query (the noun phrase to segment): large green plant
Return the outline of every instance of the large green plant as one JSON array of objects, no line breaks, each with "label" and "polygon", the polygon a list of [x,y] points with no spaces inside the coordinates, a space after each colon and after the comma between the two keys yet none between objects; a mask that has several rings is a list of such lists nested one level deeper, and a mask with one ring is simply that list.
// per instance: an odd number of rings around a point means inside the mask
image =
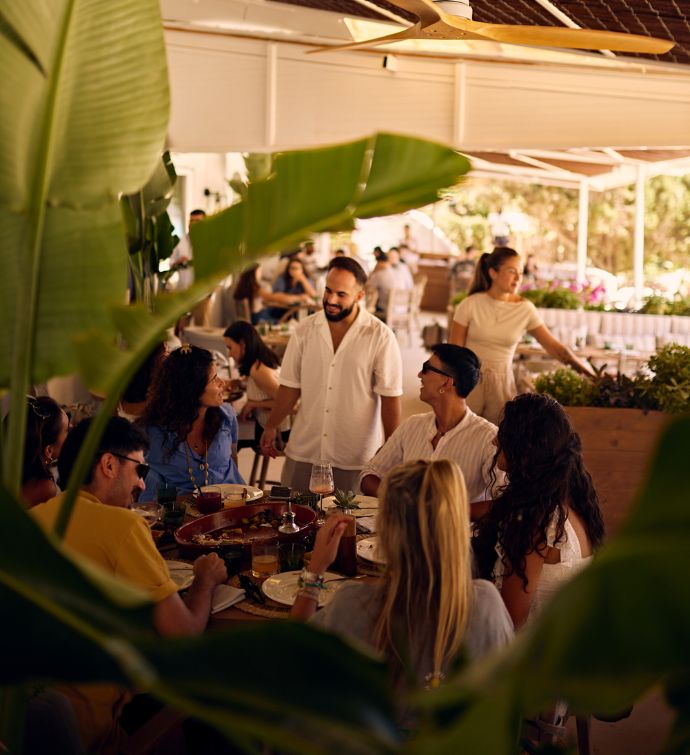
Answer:
[{"label": "large green plant", "polygon": [[134,292],[135,300],[144,302],[149,310],[154,310],[154,300],[160,275],[159,270],[160,261],[170,257],[179,239],[175,234],[167,209],[173,197],[177,176],[168,151],[166,150],[146,183],[138,192],[122,196],[120,202],[126,233],[126,238],[129,255],[129,266]]},{"label": "large green plant", "polygon": [[[70,0],[18,4],[0,0],[0,59],[3,69],[0,192],[5,276],[1,293],[5,324],[0,341],[3,366],[0,383],[12,392],[11,424],[5,440],[0,510],[4,525],[0,559],[0,602],[4,607],[0,669],[0,686],[50,679],[126,682],[207,720],[240,740],[258,736],[291,751],[322,752],[336,746],[361,753],[389,748],[395,735],[382,667],[357,656],[343,644],[301,626],[277,627],[172,642],[153,637],[146,597],[115,582],[79,558],[62,550],[57,539],[66,529],[77,488],[121,390],[166,327],[232,269],[315,230],[352,221],[358,215],[394,213],[435,197],[438,190],[455,182],[468,168],[467,160],[446,147],[400,136],[382,135],[331,148],[275,156],[271,175],[251,186],[244,201],[216,219],[193,240],[199,268],[195,286],[182,294],[156,298],[153,314],[146,305],[122,306],[126,284],[126,256],[117,195],[139,193],[159,159],[167,123],[168,97],[163,43],[157,0],[125,0],[112,4]],[[24,395],[30,383],[78,369],[89,386],[107,395],[74,469],[53,538],[42,533],[17,504],[25,417]],[[291,649],[292,666],[282,664],[283,684],[275,685],[276,659],[265,647],[281,648],[284,641]],[[15,716],[15,732],[4,728],[0,738],[16,746],[22,718]],[[320,675],[305,680],[304,665],[310,657],[319,667]],[[17,695],[3,698],[3,713],[13,712]]]}]

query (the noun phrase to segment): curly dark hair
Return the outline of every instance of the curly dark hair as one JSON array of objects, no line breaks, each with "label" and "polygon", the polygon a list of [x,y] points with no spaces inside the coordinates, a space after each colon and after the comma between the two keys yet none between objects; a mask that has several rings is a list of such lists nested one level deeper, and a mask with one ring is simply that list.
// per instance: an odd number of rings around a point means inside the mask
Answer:
[{"label": "curly dark hair", "polygon": [[244,345],[244,353],[238,365],[240,376],[247,376],[257,361],[272,369],[279,368],[280,360],[273,350],[268,347],[262,340],[252,324],[239,320],[229,326],[225,331],[223,336]]},{"label": "curly dark hair", "polygon": [[[154,378],[150,393],[150,399],[142,418],[143,424],[156,426],[170,436],[170,444],[167,450],[170,455],[180,443],[184,442],[199,414],[200,400],[209,382],[209,373],[214,361],[210,351],[193,346],[186,345],[172,352],[161,364]],[[204,422],[203,439],[209,445],[221,427],[222,413],[219,407],[210,407],[206,412]]]},{"label": "curly dark hair", "polygon": [[499,544],[505,554],[506,574],[518,574],[526,588],[526,556],[543,548],[547,540],[547,531],[556,512],[556,543],[563,538],[567,509],[572,509],[581,519],[593,549],[602,543],[604,536],[604,526],[597,495],[582,459],[580,436],[574,431],[566,413],[557,401],[544,394],[523,394],[508,402],[498,429],[498,447],[492,470],[493,475],[499,455],[504,453],[507,481],[485,516],[477,522],[474,543],[477,566],[481,576],[491,579],[496,560],[495,545]]}]

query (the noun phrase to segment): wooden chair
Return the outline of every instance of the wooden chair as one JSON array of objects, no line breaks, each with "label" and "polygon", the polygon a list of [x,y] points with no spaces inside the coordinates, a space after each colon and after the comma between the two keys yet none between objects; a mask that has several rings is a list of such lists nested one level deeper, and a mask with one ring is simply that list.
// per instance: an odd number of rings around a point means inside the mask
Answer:
[{"label": "wooden chair", "polygon": [[413,317],[412,306],[414,295],[414,288],[410,290],[393,289],[389,292],[389,296],[386,311],[386,322],[396,334],[400,330],[406,330],[408,338],[408,345],[412,345],[412,333]]},{"label": "wooden chair", "polygon": [[375,288],[366,287],[365,290],[365,307],[366,311],[372,314],[376,314],[376,306],[378,301],[379,295],[378,290]]},{"label": "wooden chair", "polygon": [[420,315],[421,309],[421,305],[428,279],[426,275],[419,275],[415,280],[411,305],[411,315],[418,330],[421,330]]},{"label": "wooden chair", "polygon": [[[263,455],[258,447],[252,447],[254,454],[254,458],[249,478],[247,482],[251,486],[257,486],[263,491],[267,483],[279,485],[281,481],[271,480],[267,480],[267,476],[271,457]],[[277,451],[277,455],[280,457],[284,456],[283,451]],[[260,461],[261,463],[261,468],[260,472],[257,476]]]},{"label": "wooden chair", "polygon": [[246,299],[235,299],[235,305],[236,319],[244,321],[251,323],[251,311],[250,300],[245,298]]}]

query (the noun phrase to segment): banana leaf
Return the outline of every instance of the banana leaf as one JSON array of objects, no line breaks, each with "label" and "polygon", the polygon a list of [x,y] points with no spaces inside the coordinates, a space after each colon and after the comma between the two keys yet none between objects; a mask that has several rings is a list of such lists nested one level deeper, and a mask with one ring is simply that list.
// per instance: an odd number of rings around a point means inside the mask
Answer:
[{"label": "banana leaf", "polygon": [[[231,631],[213,631],[202,637],[162,640],[152,630],[152,606],[144,594],[121,583],[67,551],[43,531],[4,490],[0,489],[0,508],[5,526],[13,533],[0,550],[0,599],[3,609],[0,651],[0,686],[25,682],[113,682],[150,692],[180,710],[203,717],[232,738],[245,733],[295,752],[326,752],[336,746],[347,752],[385,752],[395,744],[397,735],[383,664],[361,655],[337,639],[297,623],[276,622],[247,626]],[[310,659],[318,659],[319,673],[307,673]]]},{"label": "banana leaf", "polygon": [[301,241],[310,233],[352,227],[353,219],[398,213],[436,200],[441,189],[456,184],[470,167],[467,159],[455,151],[442,145],[408,136],[383,133],[364,139],[317,149],[282,152],[273,156],[272,169],[266,178],[249,183],[243,201],[191,227],[191,237],[194,249],[196,275],[201,278],[236,269],[257,257],[281,250]]},{"label": "banana leaf", "polygon": [[127,284],[127,266],[117,194],[137,191],[152,171],[161,151],[168,120],[169,98],[164,46],[157,0],[126,0],[116,3],[97,3],[80,0],[18,3],[0,0],[0,66],[4,79],[0,94],[0,261],[4,272],[0,284],[0,315],[5,326],[0,331],[0,388],[11,387],[12,399],[9,427],[3,450],[3,479],[10,490],[17,493],[25,428],[26,406],[23,397],[30,385],[76,370],[74,338],[87,324],[115,337],[109,308],[122,301]]}]

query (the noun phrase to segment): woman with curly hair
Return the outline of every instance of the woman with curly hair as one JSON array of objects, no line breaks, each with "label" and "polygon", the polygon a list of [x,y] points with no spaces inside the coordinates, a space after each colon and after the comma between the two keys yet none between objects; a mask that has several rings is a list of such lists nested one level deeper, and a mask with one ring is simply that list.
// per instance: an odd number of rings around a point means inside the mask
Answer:
[{"label": "woman with curly hair", "polygon": [[149,401],[142,419],[151,445],[145,459],[152,469],[146,479],[146,488],[139,500],[155,500],[157,485],[163,482],[176,486],[179,492],[190,492],[203,485],[223,483],[244,483],[237,468],[237,449],[238,431],[237,418],[232,408],[223,402],[224,385],[209,351],[186,344],[170,354],[162,363],[154,378]]},{"label": "woman with curly hair", "polygon": [[486,578],[494,578],[516,627],[522,626],[530,616],[539,610],[560,585],[588,563],[594,550],[604,539],[604,526],[596,492],[582,459],[580,439],[563,408],[551,397],[541,394],[523,394],[507,403],[498,429],[494,467],[507,473],[507,481],[486,515],[477,522],[474,543],[480,575]]},{"label": "woman with curly hair", "polygon": [[[436,688],[462,646],[473,660],[510,641],[513,634],[512,623],[496,589],[486,580],[472,580],[468,500],[462,473],[455,463],[446,459],[410,461],[394,467],[384,479],[379,496],[377,556],[387,564],[383,577],[374,584],[358,582],[346,583],[337,591],[329,605],[314,617],[314,623],[374,649],[387,660],[395,680],[402,683],[409,666],[419,681]],[[299,591],[291,613],[291,617],[306,620],[315,615],[325,571],[335,558],[347,517],[333,514],[319,531],[308,571],[303,572],[304,587]]]}]

